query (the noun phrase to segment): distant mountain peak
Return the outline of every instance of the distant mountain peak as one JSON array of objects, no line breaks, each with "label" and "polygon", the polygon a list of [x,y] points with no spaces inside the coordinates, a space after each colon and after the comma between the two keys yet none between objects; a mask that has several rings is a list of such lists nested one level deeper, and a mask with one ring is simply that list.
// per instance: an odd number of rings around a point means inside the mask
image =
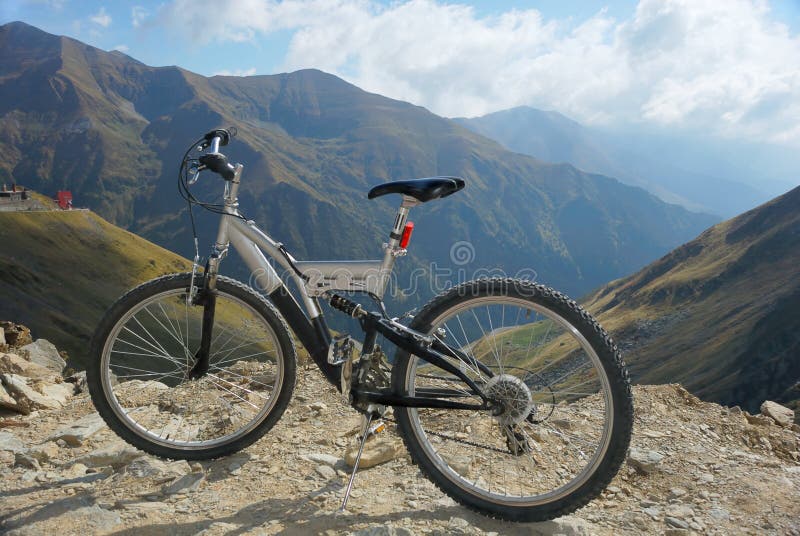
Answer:
[{"label": "distant mountain peak", "polygon": [[494,140],[511,150],[550,162],[568,162],[585,171],[614,177],[626,183],[646,189],[666,202],[681,205],[691,210],[730,217],[767,200],[767,195],[750,186],[727,178],[695,173],[679,168],[666,159],[637,153],[629,148],[631,140],[619,139],[600,129],[586,126],[556,111],[546,111],[526,106],[507,109],[474,118],[456,120],[467,128]]},{"label": "distant mountain peak", "polygon": [[30,31],[38,33],[48,33],[38,28],[22,21],[12,21],[7,23],[0,26],[0,30],[7,29]]}]

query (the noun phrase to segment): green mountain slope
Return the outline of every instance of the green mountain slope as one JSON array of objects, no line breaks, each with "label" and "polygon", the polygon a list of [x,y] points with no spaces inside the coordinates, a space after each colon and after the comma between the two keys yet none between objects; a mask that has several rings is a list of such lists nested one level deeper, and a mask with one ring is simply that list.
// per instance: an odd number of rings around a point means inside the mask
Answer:
[{"label": "green mountain slope", "polygon": [[107,308],[129,288],[157,275],[190,269],[191,265],[184,259],[129,232],[110,224],[90,211],[49,211],[45,212],[0,212],[0,317],[29,326],[36,337],[46,338],[71,355],[71,367],[83,368],[88,350],[88,343],[97,323]]},{"label": "green mountain slope", "polygon": [[[770,195],[738,181],[683,169],[662,156],[658,158],[649,157],[631,148],[631,142],[643,138],[634,134],[610,136],[605,132],[582,125],[554,111],[544,111],[524,106],[472,118],[456,118],[457,122],[474,131],[497,141],[511,150],[553,162],[567,162],[581,169],[612,176],[626,183],[646,189],[665,201],[682,205],[692,210],[717,214],[730,217],[750,209],[769,199]],[[656,149],[658,143],[651,143]]]},{"label": "green mountain slope", "polygon": [[[0,26],[0,178],[17,180],[45,192],[66,186],[74,191],[76,206],[89,206],[104,217],[182,255],[192,256],[192,244],[184,205],[175,192],[177,165],[188,143],[212,127],[236,124],[241,135],[226,149],[232,159],[246,164],[240,203],[244,211],[300,258],[378,258],[398,199],[365,200],[368,188],[383,181],[437,175],[462,175],[469,181],[465,191],[443,201],[434,201],[411,212],[417,225],[409,257],[400,262],[399,288],[410,289],[413,269],[425,267],[418,299],[424,299],[445,283],[472,277],[480,267],[512,273],[536,271],[539,279],[573,294],[582,294],[610,279],[630,273],[714,223],[713,217],[691,213],[609,178],[584,173],[568,165],[551,165],[508,151],[489,140],[420,107],[368,93],[336,77],[314,70],[270,76],[206,78],[175,67],[150,68],[120,53],[107,53],[67,38],[49,35],[20,22]],[[430,275],[454,267],[449,250],[456,241],[471,241],[475,253],[470,262],[432,282]],[[204,197],[220,196],[220,182],[207,175],[198,186]],[[214,238],[214,219],[200,219],[204,245]]]},{"label": "green mountain slope", "polygon": [[701,397],[729,405],[740,404],[753,412],[764,399],[780,401],[800,409],[800,209],[800,191],[799,187],[751,211],[715,226],[634,275],[611,283],[593,294],[585,304],[615,336],[626,350],[626,359],[636,380],[645,383],[679,382]]}]

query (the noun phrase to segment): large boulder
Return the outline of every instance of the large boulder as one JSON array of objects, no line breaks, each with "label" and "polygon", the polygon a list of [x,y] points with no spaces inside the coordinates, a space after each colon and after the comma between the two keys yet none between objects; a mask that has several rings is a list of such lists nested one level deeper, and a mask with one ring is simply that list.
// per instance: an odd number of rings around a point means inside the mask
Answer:
[{"label": "large boulder", "polygon": [[28,360],[34,363],[60,374],[67,364],[62,358],[54,345],[45,339],[39,339],[34,342],[26,345],[19,348],[20,353],[25,356],[27,351]]},{"label": "large boulder", "polygon": [[38,384],[38,390],[44,395],[64,406],[74,393],[74,385],[67,383],[42,383],[44,382]]},{"label": "large boulder", "polygon": [[0,353],[0,373],[21,375],[28,378],[48,380],[56,383],[57,379],[61,376],[49,369],[36,363],[29,361],[15,354]]},{"label": "large boulder", "polygon": [[[390,437],[380,436],[369,438],[366,443],[359,464],[359,469],[366,469],[392,460],[398,457],[402,449],[402,445],[399,440]],[[356,459],[359,448],[359,444],[352,444],[345,453],[344,460],[348,466],[353,467]]]},{"label": "large boulder", "polygon": [[760,408],[762,414],[772,418],[780,425],[784,427],[790,426],[794,421],[795,414],[793,410],[789,408],[772,401],[764,401]]},{"label": "large boulder", "polygon": [[63,406],[69,394],[64,389],[63,384],[40,384],[44,391],[44,393],[34,388],[34,381],[19,375],[11,374],[1,374],[0,379],[5,390],[16,401],[16,406],[11,408],[24,414],[28,414],[37,409],[57,409]]}]

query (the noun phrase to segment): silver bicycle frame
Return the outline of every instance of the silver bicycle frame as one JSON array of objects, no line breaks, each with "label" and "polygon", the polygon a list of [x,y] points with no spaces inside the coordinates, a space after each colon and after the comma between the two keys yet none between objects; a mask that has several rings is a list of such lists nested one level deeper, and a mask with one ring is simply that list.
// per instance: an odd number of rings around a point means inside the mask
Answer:
[{"label": "silver bicycle frame", "polygon": [[[329,379],[338,381],[338,374],[324,363],[330,341],[330,334],[323,320],[318,298],[328,293],[337,291],[369,293],[381,301],[391,278],[396,257],[404,255],[406,251],[399,246],[401,234],[405,226],[410,208],[420,203],[412,197],[404,196],[397,213],[388,243],[384,244],[384,256],[382,260],[330,261],[298,261],[288,253],[284,247],[258,228],[254,222],[244,220],[238,209],[238,194],[243,168],[243,164],[237,164],[233,180],[226,181],[224,200],[224,213],[221,217],[213,253],[209,261],[209,275],[216,277],[220,261],[225,258],[231,245],[239,254],[249,269],[259,290],[273,301],[314,359]],[[279,274],[267,260],[268,255],[294,279],[301,296],[305,314],[300,311]]]},{"label": "silver bicycle frame", "polygon": [[403,231],[410,208],[418,203],[415,199],[405,196],[396,216],[394,226],[382,260],[324,261],[297,261],[278,243],[258,228],[252,220],[245,221],[239,213],[237,197],[243,166],[239,163],[233,180],[226,184],[224,210],[226,214],[221,217],[216,241],[214,247],[219,260],[225,257],[230,244],[239,253],[252,274],[260,290],[267,294],[272,293],[284,283],[264,254],[272,258],[293,277],[300,291],[306,311],[311,319],[321,314],[315,298],[332,291],[365,292],[382,299],[390,280],[396,257],[406,253],[399,246],[399,236]]}]

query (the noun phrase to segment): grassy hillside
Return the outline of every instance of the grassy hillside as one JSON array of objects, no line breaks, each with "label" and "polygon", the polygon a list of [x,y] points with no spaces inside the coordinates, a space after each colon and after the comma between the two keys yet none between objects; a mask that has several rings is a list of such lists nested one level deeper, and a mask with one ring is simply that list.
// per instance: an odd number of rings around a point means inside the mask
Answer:
[{"label": "grassy hillside", "polygon": [[125,290],[160,274],[186,270],[191,264],[179,256],[111,224],[89,211],[54,211],[50,212],[0,212],[0,317],[30,326],[35,337],[48,339],[70,355],[70,367],[83,368],[91,335],[102,314]]},{"label": "grassy hillside", "polygon": [[754,411],[764,399],[773,399],[800,408],[800,191],[799,187],[751,211],[715,226],[634,275],[611,283],[593,294],[585,304],[620,341],[635,379],[643,383],[680,382],[699,396],[729,405],[740,404]]}]

